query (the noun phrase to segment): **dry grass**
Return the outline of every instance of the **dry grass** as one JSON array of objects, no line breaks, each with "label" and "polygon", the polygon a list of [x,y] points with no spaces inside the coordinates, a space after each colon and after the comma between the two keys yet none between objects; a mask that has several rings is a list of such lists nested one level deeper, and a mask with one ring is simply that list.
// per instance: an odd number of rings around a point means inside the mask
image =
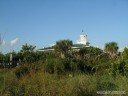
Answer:
[{"label": "dry grass", "polygon": [[50,74],[42,70],[36,72],[32,70],[31,70],[29,74],[25,75],[20,78],[16,78],[16,77],[14,74],[14,70],[10,70],[6,72],[5,73],[5,74],[3,73],[4,71],[1,71],[0,76],[0,82],[1,86],[0,90],[1,92],[0,96],[98,96],[96,92],[99,91],[98,87],[102,87],[102,91],[110,90],[117,91],[124,91],[128,92],[128,78],[126,77],[120,76],[120,75],[115,78],[114,78],[111,76],[107,75],[99,76],[83,74],[75,74],[74,78],[68,75],[69,74],[65,75]]}]

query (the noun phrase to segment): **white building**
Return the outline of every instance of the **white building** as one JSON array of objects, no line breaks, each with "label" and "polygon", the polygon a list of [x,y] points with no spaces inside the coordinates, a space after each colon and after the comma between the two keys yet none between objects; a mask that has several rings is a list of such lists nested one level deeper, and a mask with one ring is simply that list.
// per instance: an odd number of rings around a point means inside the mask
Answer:
[{"label": "white building", "polygon": [[87,37],[87,35],[85,34],[81,34],[80,36],[80,40],[77,40],[77,44],[80,44],[87,45],[88,47],[89,43]]},{"label": "white building", "polygon": [[[87,38],[87,35],[85,34],[81,34],[80,36],[80,40],[77,40],[76,44],[74,44],[72,45],[72,49],[74,49],[77,50],[75,49],[79,50],[81,48],[85,47],[89,47],[89,43],[90,44]],[[53,47],[55,44],[51,45],[50,47],[46,47],[45,49],[45,47],[41,49],[38,49],[38,51],[53,51],[54,50]],[[82,32],[83,32],[83,31],[82,30]]]}]

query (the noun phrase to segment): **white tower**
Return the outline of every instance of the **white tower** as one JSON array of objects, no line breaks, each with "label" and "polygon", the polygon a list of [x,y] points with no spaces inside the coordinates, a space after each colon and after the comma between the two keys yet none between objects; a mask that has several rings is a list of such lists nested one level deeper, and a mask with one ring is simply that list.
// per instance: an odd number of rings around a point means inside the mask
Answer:
[{"label": "white tower", "polygon": [[[81,34],[80,36],[80,40],[77,40],[77,44],[79,44],[88,45],[89,43],[87,39],[87,35],[85,34]],[[83,32],[83,31],[82,30],[82,32]]]}]

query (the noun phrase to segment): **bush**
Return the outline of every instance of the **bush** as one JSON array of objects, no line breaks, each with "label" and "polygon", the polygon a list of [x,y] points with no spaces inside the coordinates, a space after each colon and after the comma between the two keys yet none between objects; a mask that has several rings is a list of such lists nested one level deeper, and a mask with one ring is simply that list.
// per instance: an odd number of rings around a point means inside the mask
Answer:
[{"label": "bush", "polygon": [[18,66],[15,70],[15,74],[17,78],[20,78],[25,75],[29,73],[29,69],[28,66],[25,66],[21,65],[23,66]]},{"label": "bush", "polygon": [[46,71],[49,73],[55,73],[59,75],[60,74],[64,73],[64,66],[61,59],[52,58],[48,58],[50,59],[47,59],[45,63],[46,67]]}]

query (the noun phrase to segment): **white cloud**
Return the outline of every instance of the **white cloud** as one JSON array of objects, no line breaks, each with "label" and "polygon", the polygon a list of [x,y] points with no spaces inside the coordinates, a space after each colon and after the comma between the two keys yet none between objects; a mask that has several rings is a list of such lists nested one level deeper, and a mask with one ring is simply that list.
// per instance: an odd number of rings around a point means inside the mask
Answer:
[{"label": "white cloud", "polygon": [[11,46],[12,46],[16,45],[19,41],[19,38],[16,38],[10,41]]}]

